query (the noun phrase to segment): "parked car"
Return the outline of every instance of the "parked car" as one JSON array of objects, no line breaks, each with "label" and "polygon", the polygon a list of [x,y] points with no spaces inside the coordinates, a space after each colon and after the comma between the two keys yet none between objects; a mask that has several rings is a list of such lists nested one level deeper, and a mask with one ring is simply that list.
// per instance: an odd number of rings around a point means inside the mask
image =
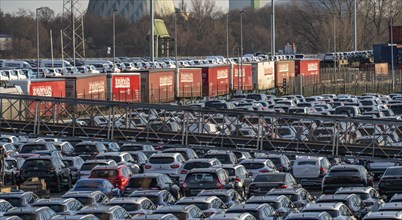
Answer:
[{"label": "parked car", "polygon": [[137,197],[135,198],[141,197],[145,197],[151,200],[156,206],[161,207],[173,205],[176,203],[176,199],[174,197],[169,191],[165,190],[138,190],[133,192],[128,196],[131,197]]},{"label": "parked car", "polygon": [[79,173],[83,164],[84,164],[84,160],[80,157],[76,156],[74,157],[65,157],[61,158],[65,166],[70,169],[71,174],[71,178],[73,185],[80,177],[80,173]]},{"label": "parked car", "polygon": [[117,166],[117,163],[113,160],[88,160],[86,161],[85,161],[83,165],[82,164],[80,171],[79,169],[79,174],[80,178],[85,178],[89,176],[91,171],[94,167],[104,165],[113,166]]},{"label": "parked car", "polygon": [[240,213],[238,214],[245,213],[249,213],[253,215],[256,219],[263,220],[268,219],[277,220],[282,219],[272,206],[268,204],[244,204],[242,205],[238,204],[240,205],[235,205],[229,208],[226,212],[227,213]]},{"label": "parked car", "polygon": [[100,178],[108,180],[112,185],[116,187],[120,190],[123,190],[124,188],[128,183],[132,175],[131,171],[127,166],[123,165],[111,166],[112,165],[107,165],[105,166],[97,166],[92,169],[90,174],[88,178]]},{"label": "parked car", "polygon": [[69,191],[62,195],[62,198],[73,198],[77,200],[83,205],[85,206],[90,205],[95,205],[95,206],[99,205],[103,205],[109,201],[108,196],[103,193],[100,191]]},{"label": "parked car", "polygon": [[290,188],[301,188],[301,185],[296,182],[296,181],[290,173],[263,173],[265,174],[260,174],[256,176],[251,184],[250,183],[249,190],[249,194],[252,195],[264,195],[268,193],[272,188],[279,188],[283,189]]},{"label": "parked car", "polygon": [[316,202],[315,201],[315,197],[311,195],[308,191],[303,188],[293,188],[281,189],[277,189],[273,188],[265,195],[269,196],[276,195],[284,195],[288,197],[298,209],[300,209],[304,208],[307,204]]},{"label": "parked car", "polygon": [[402,193],[402,185],[400,185],[399,181],[402,176],[402,166],[394,166],[386,169],[383,175],[382,175],[378,184],[378,189],[380,194],[385,195],[389,199],[396,193]]},{"label": "parked car", "polygon": [[375,220],[392,219],[402,219],[402,211],[379,211],[377,212],[371,212],[366,215],[363,219],[364,220]]},{"label": "parked car", "polygon": [[95,159],[96,155],[107,152],[107,149],[104,144],[100,142],[96,142],[86,141],[87,142],[83,142],[77,143],[74,147],[74,151],[72,155],[73,156],[80,156],[83,160]]},{"label": "parked car", "polygon": [[109,201],[106,205],[109,206],[113,206],[117,205],[120,206],[126,210],[130,215],[143,214],[150,214],[154,210],[157,208],[153,203],[152,201],[147,198],[143,197],[133,197],[129,198],[114,198]]},{"label": "parked car", "polygon": [[330,193],[334,193],[337,189],[341,187],[358,186],[374,186],[374,177],[368,173],[364,167],[360,165],[337,165],[332,167],[326,176],[324,176],[322,183],[322,193],[325,194]]},{"label": "parked car", "polygon": [[323,157],[298,156],[295,161],[292,168],[293,175],[298,182],[304,187],[321,187],[323,177],[330,171],[331,165],[327,158]]},{"label": "parked car", "polygon": [[369,211],[366,207],[366,206],[357,194],[339,194],[335,195],[331,194],[333,195],[321,195],[316,201],[316,203],[326,203],[341,202],[347,206],[352,212],[357,219],[362,219]]},{"label": "parked car", "polygon": [[56,214],[63,215],[75,215],[77,211],[81,210],[83,206],[79,201],[73,198],[53,198],[51,199],[40,199],[36,201],[36,202],[31,205],[34,207],[41,207],[45,206],[51,208]]},{"label": "parked car", "polygon": [[17,216],[24,220],[27,219],[49,220],[51,219],[51,217],[55,215],[55,212],[51,209],[47,207],[24,207],[22,208],[13,208],[8,211],[3,215],[6,216]]},{"label": "parked car", "polygon": [[109,159],[113,160],[119,165],[126,165],[129,169],[130,167],[131,172],[135,174],[140,172],[140,168],[135,162],[133,158],[129,153],[125,152],[108,152],[104,153],[101,153],[96,156],[95,159],[100,159],[109,160]]},{"label": "parked car", "polygon": [[215,158],[219,160],[222,164],[237,164],[238,162],[236,155],[232,152],[228,151],[220,151],[212,150],[208,152],[202,157],[205,158]]},{"label": "parked car", "polygon": [[334,193],[337,194],[354,194],[358,195],[365,205],[370,211],[377,211],[378,207],[384,203],[383,199],[382,199],[377,191],[377,190],[372,187],[341,187]]},{"label": "parked car", "polygon": [[87,206],[76,213],[78,214],[92,214],[102,220],[114,220],[127,219],[131,219],[131,217],[127,211],[123,208],[119,206],[98,206],[100,207],[94,206]]},{"label": "parked car", "polygon": [[5,184],[15,185],[20,174],[21,166],[22,168],[24,161],[25,163],[25,159],[18,157],[7,157],[5,160],[4,174],[4,178]]},{"label": "parked car", "polygon": [[64,164],[60,158],[47,156],[34,156],[36,157],[31,157],[26,160],[20,170],[20,175],[19,182],[21,183],[31,177],[36,177],[43,178],[47,184],[47,188],[52,191],[59,192],[63,189],[70,189],[72,184],[71,175],[70,171]]},{"label": "parked car", "polygon": [[255,178],[257,175],[265,173],[272,173],[277,172],[275,165],[273,164],[271,160],[267,159],[247,159],[241,161],[240,164],[244,166],[248,172],[248,173],[251,178]]},{"label": "parked car", "polygon": [[160,173],[168,175],[172,178],[179,179],[179,176],[181,168],[185,162],[184,158],[181,154],[177,153],[158,153],[160,154],[155,154],[150,157],[148,162],[144,167],[144,173]]},{"label": "parked car", "polygon": [[182,184],[188,172],[195,168],[208,168],[214,166],[218,166],[222,165],[220,161],[216,159],[212,158],[203,158],[199,159],[191,159],[185,162],[180,171],[179,180],[180,184]]},{"label": "parked car", "polygon": [[215,214],[220,214],[224,213],[227,208],[225,204],[218,197],[214,196],[197,196],[193,197],[185,197],[176,202],[176,205],[194,205],[201,209],[203,213],[206,217],[209,217]]},{"label": "parked car", "polygon": [[232,182],[234,182],[234,186],[236,191],[244,198],[246,198],[249,192],[248,191],[250,185],[252,181],[252,178],[250,178],[249,174],[244,166],[240,164],[236,165],[229,164],[225,164],[221,166],[223,167],[222,168],[227,171]]},{"label": "parked car", "polygon": [[273,207],[280,217],[285,218],[291,213],[295,212],[299,212],[299,211],[289,198],[283,195],[275,195],[273,196],[253,196],[249,198],[246,202],[246,204],[264,204],[264,203],[268,204]]},{"label": "parked car", "polygon": [[238,204],[242,204],[244,201],[244,199],[236,190],[232,189],[217,189],[213,190],[202,190],[199,194],[198,192],[197,196],[215,196],[221,199],[227,207],[231,207],[233,205]]},{"label": "parked car", "polygon": [[194,196],[198,194],[201,190],[208,189],[223,189],[223,188],[227,189],[234,188],[234,184],[230,182],[229,174],[223,169],[218,167],[216,168],[200,168],[192,169],[187,175],[182,185],[182,191],[185,196]]},{"label": "parked car", "polygon": [[197,206],[193,205],[174,205],[170,206],[165,206],[158,209],[153,212],[153,214],[165,214],[169,213],[175,215],[177,218],[182,219],[201,219],[205,218],[205,216],[202,211]]},{"label": "parked car", "polygon": [[74,186],[70,191],[70,192],[91,191],[100,191],[106,195],[110,198],[115,197],[119,197],[120,195],[120,190],[112,185],[111,182],[106,179],[96,178],[87,179],[89,178],[85,179],[82,179],[78,180],[76,184]]},{"label": "parked car", "polygon": [[0,199],[2,199],[8,202],[14,207],[31,207],[33,203],[39,199],[38,195],[37,195],[32,192],[11,192],[7,193],[0,193]]}]

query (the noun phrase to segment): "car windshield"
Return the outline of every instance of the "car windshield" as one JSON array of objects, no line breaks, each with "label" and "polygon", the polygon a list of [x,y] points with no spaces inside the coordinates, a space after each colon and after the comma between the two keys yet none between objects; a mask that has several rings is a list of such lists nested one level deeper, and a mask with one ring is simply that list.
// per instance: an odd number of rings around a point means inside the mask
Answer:
[{"label": "car windshield", "polygon": [[92,170],[90,176],[90,177],[95,178],[103,178],[116,177],[118,174],[117,170],[113,170],[105,169],[107,170],[102,170],[98,169],[100,170]]},{"label": "car windshield", "polygon": [[384,175],[390,176],[401,175],[402,175],[402,167],[398,168],[393,168],[387,169]]},{"label": "car windshield", "polygon": [[156,164],[169,164],[174,162],[174,158],[172,157],[158,157],[154,156],[149,159],[149,163]]},{"label": "car windshield", "polygon": [[278,130],[278,134],[281,135],[290,135],[291,134],[291,130],[287,128],[279,128]]},{"label": "car windshield", "polygon": [[20,198],[2,198],[0,197],[1,199],[5,199],[7,201],[14,207],[21,207],[22,203],[22,199]]},{"label": "car windshield", "polygon": [[101,156],[97,156],[96,159],[107,160],[113,160],[117,163],[120,163],[121,161],[121,157],[119,156],[103,155]]},{"label": "car windshield", "polygon": [[193,173],[186,176],[186,182],[190,184],[199,183],[213,183],[217,182],[217,180],[216,175],[214,175],[210,173]]},{"label": "car windshield", "polygon": [[196,168],[208,168],[212,165],[210,163],[202,162],[188,162],[184,165],[183,169],[188,170],[190,170]]},{"label": "car windshield", "polygon": [[138,151],[143,150],[143,146],[138,145],[140,146],[133,145],[130,145],[126,146],[122,146],[120,149],[121,152],[126,151]]},{"label": "car windshield", "polygon": [[79,181],[75,184],[74,189],[90,188],[93,189],[99,189],[103,188],[104,184],[103,186],[102,182],[88,181]]},{"label": "car windshield", "polygon": [[120,203],[118,204],[114,203],[111,205],[118,205],[125,209],[127,211],[136,211],[140,209],[140,205],[139,204],[131,203]]},{"label": "car windshield", "polygon": [[156,178],[142,177],[138,177],[140,178],[131,178],[128,184],[127,183],[127,187],[136,188],[148,189],[154,187],[158,187],[158,183]]},{"label": "car windshield", "polygon": [[284,182],[285,178],[285,175],[279,174],[274,174],[266,175],[262,174],[264,175],[258,175],[255,177],[254,182]]},{"label": "car windshield", "polygon": [[25,161],[21,169],[25,170],[25,169],[29,170],[36,169],[46,169],[46,170],[51,168],[52,166],[53,168],[52,164],[50,160],[40,159],[37,159],[33,160],[29,160]]},{"label": "car windshield", "polygon": [[264,167],[264,164],[262,162],[256,163],[248,163],[244,162],[246,163],[241,163],[241,165],[242,165],[247,169],[260,169]]},{"label": "car windshield", "polygon": [[96,145],[76,145],[74,149],[74,152],[78,153],[85,152],[98,152]]},{"label": "car windshield", "polygon": [[57,213],[66,211],[65,210],[65,206],[63,205],[44,205],[55,211]]},{"label": "car windshield", "polygon": [[23,146],[20,152],[21,153],[31,153],[33,151],[47,150],[46,146],[44,145],[26,145],[24,146]]}]

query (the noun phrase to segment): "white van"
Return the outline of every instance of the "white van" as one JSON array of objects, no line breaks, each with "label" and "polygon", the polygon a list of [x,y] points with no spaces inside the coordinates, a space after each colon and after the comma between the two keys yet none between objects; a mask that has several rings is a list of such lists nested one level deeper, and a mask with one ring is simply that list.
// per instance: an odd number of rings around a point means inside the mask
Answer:
[{"label": "white van", "polygon": [[40,63],[40,67],[53,68],[57,68],[70,67],[74,66],[71,63],[65,60],[41,60]]},{"label": "white van", "polygon": [[321,187],[323,177],[328,173],[331,167],[331,163],[329,161],[326,157],[299,156],[298,156],[297,156],[292,168],[293,172],[293,176],[298,180],[302,186],[307,187]]},{"label": "white van", "polygon": [[7,60],[4,60],[0,61],[0,68],[19,68],[28,69],[32,69],[32,66],[27,62],[23,61]]},{"label": "white van", "polygon": [[9,69],[7,70],[3,70],[7,75],[10,81],[11,80],[17,80],[19,79],[18,76],[17,72],[13,71],[15,70]]}]

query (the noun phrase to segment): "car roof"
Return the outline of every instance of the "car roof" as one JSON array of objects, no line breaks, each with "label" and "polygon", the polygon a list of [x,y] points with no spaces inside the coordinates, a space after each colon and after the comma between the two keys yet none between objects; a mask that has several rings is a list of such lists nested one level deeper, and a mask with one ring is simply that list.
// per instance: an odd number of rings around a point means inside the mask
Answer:
[{"label": "car roof", "polygon": [[286,196],[280,195],[267,195],[265,196],[251,196],[246,202],[246,203],[249,202],[255,202],[262,201],[260,202],[267,201],[279,201],[279,199],[280,199]]},{"label": "car roof", "polygon": [[324,212],[293,212],[295,213],[290,213],[287,218],[292,219],[298,220],[299,219],[305,219],[318,218],[324,215],[329,215],[328,213]]},{"label": "car roof", "polygon": [[328,200],[332,199],[337,200],[346,200],[353,196],[355,196],[355,194],[330,194],[328,195],[321,195],[318,199],[317,197],[317,201],[322,200]]},{"label": "car roof", "polygon": [[170,217],[176,219],[174,215],[168,213],[165,213],[161,214],[153,214],[137,215],[132,218],[132,219],[141,220],[158,220],[164,218]]},{"label": "car roof", "polygon": [[163,193],[164,192],[168,192],[165,190],[142,190],[140,191],[135,191],[130,194],[131,195],[158,195]]},{"label": "car roof", "polygon": [[262,207],[262,206],[269,205],[265,203],[261,203],[263,204],[236,204],[230,207],[229,209],[232,210],[238,210],[251,209],[256,210]]},{"label": "car roof", "polygon": [[218,214],[211,216],[210,220],[211,219],[222,220],[227,219],[231,219],[233,220],[246,218],[244,217],[248,216],[252,216],[251,214],[247,213],[226,213],[224,214]]},{"label": "car roof", "polygon": [[34,213],[47,209],[51,209],[45,206],[43,207],[14,207],[7,211],[7,213],[14,213],[18,216],[19,213]]},{"label": "car roof", "polygon": [[245,159],[240,162],[240,164],[254,162],[259,163],[263,163],[267,161],[270,161],[270,159],[264,158],[257,158],[255,159]]},{"label": "car roof", "polygon": [[103,152],[105,153],[101,153],[96,156],[122,156],[129,153],[125,152]]},{"label": "car roof", "polygon": [[113,161],[112,159],[95,159],[91,160],[87,160],[83,163],[85,164],[90,163],[109,163]]},{"label": "car roof", "polygon": [[394,219],[402,218],[402,211],[380,211],[376,212],[370,212],[363,218],[366,219],[374,219],[391,218],[396,218]]},{"label": "car roof", "polygon": [[0,193],[0,198],[9,197],[9,198],[20,197],[25,196],[23,195],[33,194],[33,192],[8,192],[4,193]]},{"label": "car roof", "polygon": [[54,204],[67,204],[68,202],[77,201],[76,199],[72,198],[53,198],[49,199],[40,199],[34,202],[36,203],[33,204],[39,205]]},{"label": "car roof", "polygon": [[79,211],[78,212],[84,211],[83,212],[91,211],[89,212],[111,212],[122,207],[115,205],[113,206],[105,205],[103,206],[86,206],[84,207]]},{"label": "car roof", "polygon": [[216,158],[191,158],[193,159],[188,159],[190,160],[186,161],[186,163],[197,162],[211,162],[217,160]]},{"label": "car roof", "polygon": [[338,202],[327,202],[325,203],[311,203],[307,204],[303,210],[312,210],[329,209],[336,210],[344,203]]},{"label": "car roof", "polygon": [[218,172],[219,170],[223,170],[222,168],[218,167],[210,167],[208,168],[196,168],[192,169],[189,173],[194,173],[209,172]]},{"label": "car roof", "polygon": [[117,203],[115,204],[122,203],[127,203],[138,204],[145,200],[148,200],[148,198],[144,197],[120,197],[118,198],[113,198],[110,200],[109,200],[108,204],[110,204]]},{"label": "car roof", "polygon": [[371,187],[340,187],[335,193],[335,194],[343,192],[341,193],[350,193],[348,192],[357,193],[367,193],[372,189],[374,188]]},{"label": "car roof", "polygon": [[215,199],[217,199],[217,197],[215,196],[196,196],[192,197],[184,197],[178,201],[176,202],[201,202],[208,203]]},{"label": "car roof", "polygon": [[295,188],[279,189],[275,188],[273,189],[272,189],[266,194],[269,195],[267,194],[275,195],[292,194],[298,194],[299,191],[304,190],[300,188],[297,189]]},{"label": "car roof", "polygon": [[380,206],[380,208],[391,208],[395,207],[396,208],[401,209],[402,205],[402,202],[387,202],[389,203],[385,203]]},{"label": "car roof", "polygon": [[64,198],[68,196],[81,197],[88,197],[88,196],[92,197],[96,195],[97,194],[101,193],[103,194],[102,192],[98,191],[70,191],[66,192],[63,196],[62,194],[62,198]]},{"label": "car roof", "polygon": [[163,212],[168,211],[166,212],[171,211],[186,211],[197,206],[193,205],[172,205],[170,206],[164,206],[160,208],[157,209],[157,211],[161,211]]},{"label": "car roof", "polygon": [[176,157],[182,154],[178,153],[167,153],[160,152],[156,153],[150,156],[153,157]]},{"label": "car roof", "polygon": [[234,189],[210,189],[208,190],[203,190],[198,194],[213,195],[228,195],[235,191]]},{"label": "car roof", "polygon": [[99,166],[95,166],[92,170],[115,170],[121,167],[126,166],[124,165],[97,165]]},{"label": "car roof", "polygon": [[160,176],[164,176],[166,174],[156,173],[142,173],[140,174],[135,174],[130,177],[133,178],[137,178],[142,177],[155,178]]},{"label": "car roof", "polygon": [[83,215],[77,214],[73,214],[75,215],[56,215],[51,218],[53,220],[72,220],[89,219],[98,219],[97,217],[91,214],[81,214]]},{"label": "car roof", "polygon": [[241,164],[223,164],[221,165],[220,166],[220,167],[225,168],[231,168],[235,169],[239,167],[245,167]]}]

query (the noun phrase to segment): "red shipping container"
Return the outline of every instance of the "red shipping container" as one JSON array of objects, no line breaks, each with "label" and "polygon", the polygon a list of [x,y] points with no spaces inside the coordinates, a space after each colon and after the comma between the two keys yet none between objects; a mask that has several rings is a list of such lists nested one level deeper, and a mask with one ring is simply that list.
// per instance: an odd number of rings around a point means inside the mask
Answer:
[{"label": "red shipping container", "polygon": [[154,69],[150,70],[140,71],[141,77],[141,98],[142,102],[149,103],[163,103],[170,102],[174,101],[174,70],[168,69]]},{"label": "red shipping container", "polygon": [[[396,44],[396,43],[398,44],[402,44],[402,26],[394,26],[392,27],[393,37],[393,43]],[[391,43],[391,39],[389,39],[390,44]]]},{"label": "red shipping container", "polygon": [[275,86],[278,87],[283,87],[284,78],[285,80],[286,78],[286,83],[289,84],[290,82],[290,78],[296,77],[295,76],[295,61],[291,60],[286,60],[282,61],[275,61]]},{"label": "red shipping container", "polygon": [[[235,90],[239,89],[239,84],[241,89],[249,91],[253,89],[252,76],[252,65],[250,64],[243,64],[243,72],[241,69],[241,64],[235,64],[233,65],[232,66],[232,78],[231,89]],[[239,81],[240,78],[240,83]]]},{"label": "red shipping container", "polygon": [[320,81],[320,60],[308,59],[305,59],[301,60],[295,60],[295,76],[299,75],[303,76],[303,84],[306,85],[310,85],[321,82]]},{"label": "red shipping container", "polygon": [[83,99],[100,100],[106,100],[106,94],[107,90],[106,89],[107,85],[106,80],[106,75],[96,74],[83,74],[81,75],[76,75],[64,76],[66,83],[66,97],[71,98]]},{"label": "red shipping container", "polygon": [[228,65],[207,65],[205,66],[200,66],[202,69],[202,92],[204,97],[211,97],[225,95],[229,94],[229,82],[230,66]]},{"label": "red shipping container", "polygon": [[141,80],[140,73],[112,73],[107,76],[108,81],[107,86],[108,84],[108,99],[113,101],[136,102],[141,102],[140,88],[141,90]]},{"label": "red shipping container", "polygon": [[[57,97],[65,97],[66,93],[65,80],[63,79],[29,79],[25,80],[19,80],[9,81],[11,84],[20,86],[24,94],[34,96]],[[55,114],[55,112],[59,113],[63,111],[63,108],[57,104],[55,106],[51,103],[46,102],[40,104],[39,111],[41,116],[50,116]],[[30,111],[30,117],[34,117],[36,107],[34,102],[31,102],[29,107]]]},{"label": "red shipping container", "polygon": [[179,76],[177,88],[177,97],[183,98],[198,97],[202,97],[202,69],[200,68],[180,68],[179,71]]}]

